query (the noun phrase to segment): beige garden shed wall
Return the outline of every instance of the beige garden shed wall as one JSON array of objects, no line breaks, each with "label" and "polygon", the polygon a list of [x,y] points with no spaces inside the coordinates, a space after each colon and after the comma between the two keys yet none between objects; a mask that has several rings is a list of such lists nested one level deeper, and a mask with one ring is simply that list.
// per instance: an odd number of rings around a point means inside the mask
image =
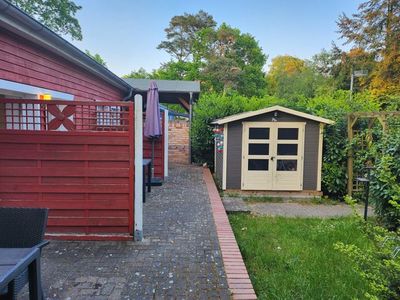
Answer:
[{"label": "beige garden shed wall", "polygon": [[[318,181],[320,180],[318,175],[319,163],[318,164],[319,156],[320,122],[300,117],[279,111],[277,121],[280,122],[305,122],[304,161],[303,184],[303,190],[307,190],[314,191],[318,190]],[[264,114],[227,123],[228,130],[227,143],[223,147],[227,147],[226,152],[227,157],[226,160],[226,189],[241,189],[242,145],[242,123],[251,121],[254,122],[271,122],[275,112],[270,112]],[[222,182],[223,170],[223,153],[216,153],[215,168],[218,179]]]}]

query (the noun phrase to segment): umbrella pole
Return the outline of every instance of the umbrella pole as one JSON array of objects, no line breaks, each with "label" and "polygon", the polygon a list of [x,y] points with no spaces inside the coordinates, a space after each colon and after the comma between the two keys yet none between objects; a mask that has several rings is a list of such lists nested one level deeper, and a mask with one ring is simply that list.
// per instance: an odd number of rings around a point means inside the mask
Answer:
[{"label": "umbrella pole", "polygon": [[152,178],[154,178],[154,162],[155,164],[154,159],[154,144],[155,140],[156,139],[152,138],[152,157],[151,155],[152,163],[151,170],[152,174]]}]

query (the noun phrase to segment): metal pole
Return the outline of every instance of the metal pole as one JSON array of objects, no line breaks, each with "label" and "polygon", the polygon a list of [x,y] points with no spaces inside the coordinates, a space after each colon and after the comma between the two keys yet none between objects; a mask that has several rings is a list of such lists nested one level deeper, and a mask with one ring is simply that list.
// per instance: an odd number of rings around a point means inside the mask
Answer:
[{"label": "metal pole", "polygon": [[366,189],[365,187],[366,191],[365,201],[364,216],[364,220],[367,220],[368,211],[369,199],[369,188],[370,182],[369,179],[366,183]]},{"label": "metal pole", "polygon": [[189,150],[189,164],[193,163],[192,162],[192,151],[191,134],[192,125],[193,111],[193,94],[194,93],[190,92],[189,107]]},{"label": "metal pole", "polygon": [[350,103],[352,100],[353,87],[354,81],[354,74],[353,67],[351,67],[351,75],[350,90]]},{"label": "metal pole", "polygon": [[151,174],[153,178],[154,176],[154,163],[155,165],[154,160],[154,150],[155,138],[151,138],[152,140],[152,148],[151,161],[152,159],[151,164]]},{"label": "metal pole", "polygon": [[365,194],[366,192],[365,199],[364,217],[364,220],[367,220],[368,213],[369,197],[369,191],[371,176],[370,177],[372,167],[367,167],[367,179],[365,189]]}]

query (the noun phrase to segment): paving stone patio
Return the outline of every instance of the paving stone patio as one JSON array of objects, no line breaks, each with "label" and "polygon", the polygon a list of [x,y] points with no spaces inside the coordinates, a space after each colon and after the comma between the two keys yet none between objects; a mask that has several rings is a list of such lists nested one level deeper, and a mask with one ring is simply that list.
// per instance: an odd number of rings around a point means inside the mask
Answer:
[{"label": "paving stone patio", "polygon": [[[185,166],[171,168],[169,177],[162,187],[153,188],[144,206],[144,242],[77,242],[53,241],[44,250],[42,264],[44,290],[48,299],[208,299],[231,299],[228,287],[206,187],[203,180],[202,168]],[[22,298],[27,298],[26,291]]]}]

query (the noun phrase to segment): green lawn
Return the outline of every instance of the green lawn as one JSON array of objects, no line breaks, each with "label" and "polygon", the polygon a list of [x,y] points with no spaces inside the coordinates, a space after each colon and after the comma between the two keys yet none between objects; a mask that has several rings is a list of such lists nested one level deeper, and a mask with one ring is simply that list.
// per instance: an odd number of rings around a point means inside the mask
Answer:
[{"label": "green lawn", "polygon": [[324,219],[307,219],[276,217],[255,217],[248,214],[233,214],[229,217],[253,284],[259,299],[352,299],[356,298],[363,299],[363,291],[365,284],[352,269],[352,264],[337,251],[333,248],[335,242],[353,243],[363,248],[369,247],[370,243],[361,233],[351,218]]}]

